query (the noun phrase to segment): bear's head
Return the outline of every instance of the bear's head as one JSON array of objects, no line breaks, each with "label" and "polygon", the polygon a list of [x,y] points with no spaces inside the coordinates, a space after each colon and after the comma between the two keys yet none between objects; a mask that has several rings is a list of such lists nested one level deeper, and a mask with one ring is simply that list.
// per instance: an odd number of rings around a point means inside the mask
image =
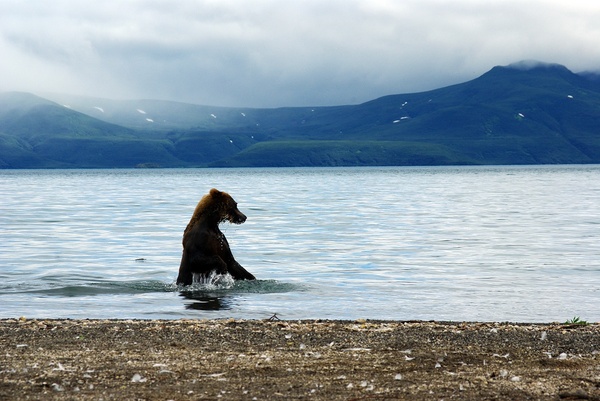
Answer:
[{"label": "bear's head", "polygon": [[209,195],[212,199],[216,208],[216,210],[219,215],[219,222],[229,221],[230,223],[241,224],[245,222],[247,218],[237,207],[237,203],[228,193],[220,191],[214,188],[210,190]]},{"label": "bear's head", "polygon": [[241,224],[246,221],[246,216],[240,212],[234,199],[227,193],[212,188],[208,194],[204,195],[196,207],[192,218],[188,226],[188,229],[200,221],[206,221],[212,224],[218,224],[225,221],[228,221],[235,224]]}]

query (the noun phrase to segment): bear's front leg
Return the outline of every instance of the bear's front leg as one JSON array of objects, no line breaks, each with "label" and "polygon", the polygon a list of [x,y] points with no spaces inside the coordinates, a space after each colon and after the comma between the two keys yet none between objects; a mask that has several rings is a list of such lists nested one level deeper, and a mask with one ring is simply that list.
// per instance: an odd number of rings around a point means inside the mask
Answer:
[{"label": "bear's front leg", "polygon": [[232,277],[237,280],[256,280],[255,276],[250,273],[244,268],[236,261],[232,259],[228,266],[228,270]]}]

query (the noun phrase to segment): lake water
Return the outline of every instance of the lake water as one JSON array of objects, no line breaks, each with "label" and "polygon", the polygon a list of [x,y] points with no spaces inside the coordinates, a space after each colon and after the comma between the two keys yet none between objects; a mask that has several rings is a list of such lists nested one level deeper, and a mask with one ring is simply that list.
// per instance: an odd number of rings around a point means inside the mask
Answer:
[{"label": "lake water", "polygon": [[[578,316],[583,320],[600,321],[600,166],[499,167],[240,169],[110,170],[0,170],[0,318],[24,316],[30,318],[222,318],[265,319],[275,314],[282,319],[366,319],[547,322],[562,321]],[[200,197],[213,187],[229,192],[249,219],[242,225],[221,225],[237,260],[259,279],[255,282],[233,282],[227,279],[182,290],[174,285],[180,260],[182,233]]]}]

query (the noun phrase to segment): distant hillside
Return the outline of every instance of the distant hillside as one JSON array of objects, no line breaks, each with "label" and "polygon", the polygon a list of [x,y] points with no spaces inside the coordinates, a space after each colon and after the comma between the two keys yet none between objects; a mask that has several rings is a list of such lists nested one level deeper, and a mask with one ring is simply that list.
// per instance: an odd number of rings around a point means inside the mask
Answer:
[{"label": "distant hillside", "polygon": [[0,93],[0,166],[5,168],[158,166],[162,167],[213,166],[310,166],[506,164],[600,163],[600,79],[593,73],[575,74],[559,64],[518,63],[504,67],[495,67],[480,77],[468,82],[427,92],[386,96],[363,104],[331,107],[258,109],[213,107],[152,100],[119,101],[47,94],[50,100],[23,93]]},{"label": "distant hillside", "polygon": [[0,168],[22,168],[131,167],[151,159],[158,159],[165,162],[176,163],[177,159],[173,157],[168,148],[173,146],[165,139],[144,138],[143,133],[99,120],[30,94],[20,93],[0,93]]}]

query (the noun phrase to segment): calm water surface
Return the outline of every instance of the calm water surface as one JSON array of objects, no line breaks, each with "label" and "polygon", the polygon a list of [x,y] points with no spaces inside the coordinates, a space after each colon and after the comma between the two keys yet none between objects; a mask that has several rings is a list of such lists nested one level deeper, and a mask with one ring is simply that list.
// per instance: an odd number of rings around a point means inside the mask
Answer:
[{"label": "calm water surface", "polygon": [[[600,166],[547,166],[535,167],[346,168],[319,169],[62,170],[0,170],[0,318],[24,316],[32,318],[226,318],[265,319],[276,313],[281,319],[410,319],[549,322],[562,321],[578,316],[587,321],[600,321]],[[182,233],[199,198],[212,187],[229,191],[249,218],[243,226],[222,225],[237,260],[260,280],[253,282],[234,283],[226,278],[210,284],[198,284],[183,290],[174,285],[180,258]]]}]

